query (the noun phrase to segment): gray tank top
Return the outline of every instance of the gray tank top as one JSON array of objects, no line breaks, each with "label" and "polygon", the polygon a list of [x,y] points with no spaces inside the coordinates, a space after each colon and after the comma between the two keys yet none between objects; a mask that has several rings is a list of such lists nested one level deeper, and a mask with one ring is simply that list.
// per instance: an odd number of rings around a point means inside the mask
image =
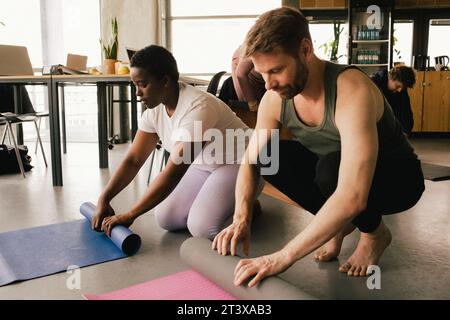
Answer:
[{"label": "gray tank top", "polygon": [[[307,125],[302,122],[297,115],[294,106],[294,99],[282,100],[280,120],[283,127],[288,127],[295,139],[316,155],[321,156],[334,152],[341,151],[341,146],[340,135],[335,123],[336,92],[338,75],[346,69],[357,67],[346,65],[342,65],[326,62],[324,82],[325,90],[325,112],[323,120],[319,126],[313,127]],[[378,156],[382,158],[405,158],[409,159],[417,157],[403,132],[401,125],[395,117],[391,107],[384,97],[384,112],[377,124],[378,133],[379,149]]]}]

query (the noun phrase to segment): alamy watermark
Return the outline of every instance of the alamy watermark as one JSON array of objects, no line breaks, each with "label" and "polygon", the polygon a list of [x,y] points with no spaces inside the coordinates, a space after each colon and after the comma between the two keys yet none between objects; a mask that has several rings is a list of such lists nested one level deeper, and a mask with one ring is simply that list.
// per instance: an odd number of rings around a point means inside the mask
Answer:
[{"label": "alamy watermark", "polygon": [[380,29],[382,28],[381,9],[379,6],[375,5],[369,5],[366,11],[370,15],[367,20],[366,25],[369,29]]},{"label": "alamy watermark", "polygon": [[[171,159],[176,164],[201,164],[212,165],[235,164],[246,164],[259,165],[261,170],[261,175],[273,175],[277,173],[279,168],[279,129],[260,129],[256,130],[248,129],[230,129],[220,130],[216,128],[203,129],[202,121],[195,121],[190,129],[182,128],[175,130],[172,135],[172,141],[195,142],[208,142],[202,149],[201,144],[194,144],[194,150],[191,150],[191,144],[187,143],[183,145],[183,152],[181,156],[174,155]],[[246,150],[249,145],[248,156],[245,156]],[[193,161],[192,154],[198,155]]]},{"label": "alamy watermark", "polygon": [[367,274],[370,274],[366,282],[367,287],[370,291],[375,289],[380,290],[381,288],[381,270],[379,266],[377,265],[370,265],[367,270]]},{"label": "alamy watermark", "polygon": [[81,270],[79,266],[75,265],[72,265],[67,268],[67,272],[70,276],[67,278],[66,282],[66,286],[68,290],[81,290]]}]

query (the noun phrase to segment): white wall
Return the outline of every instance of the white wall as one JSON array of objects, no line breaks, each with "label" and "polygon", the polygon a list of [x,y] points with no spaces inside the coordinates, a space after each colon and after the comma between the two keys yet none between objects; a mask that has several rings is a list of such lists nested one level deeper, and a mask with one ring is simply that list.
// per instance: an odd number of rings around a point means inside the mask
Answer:
[{"label": "white wall", "polygon": [[111,34],[111,18],[116,17],[118,21],[119,39],[119,47],[118,60],[129,61],[125,49],[126,46],[139,49],[151,44],[157,44],[158,35],[158,0],[101,0],[101,12],[102,38],[109,42]]}]

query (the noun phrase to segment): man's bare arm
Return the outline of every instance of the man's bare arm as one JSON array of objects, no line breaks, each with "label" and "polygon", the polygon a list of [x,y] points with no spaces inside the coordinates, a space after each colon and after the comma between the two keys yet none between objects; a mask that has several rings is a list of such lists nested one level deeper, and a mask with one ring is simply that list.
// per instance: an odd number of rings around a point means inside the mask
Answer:
[{"label": "man's bare arm", "polygon": [[273,129],[280,129],[280,124],[279,119],[281,107],[281,100],[277,94],[269,90],[261,101],[261,106],[258,113],[257,123],[246,151],[244,160],[241,164],[236,183],[236,199],[235,214],[234,218],[237,220],[250,220],[250,214],[255,198],[257,185],[260,174],[255,165],[257,162],[259,154],[264,147],[271,139],[271,134]]}]

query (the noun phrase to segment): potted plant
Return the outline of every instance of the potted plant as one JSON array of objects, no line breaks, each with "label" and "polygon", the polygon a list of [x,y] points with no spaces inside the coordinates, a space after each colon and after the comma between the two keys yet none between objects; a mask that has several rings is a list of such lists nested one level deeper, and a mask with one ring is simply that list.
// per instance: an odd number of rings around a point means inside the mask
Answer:
[{"label": "potted plant", "polygon": [[401,63],[402,57],[401,51],[395,47],[398,41],[398,40],[395,35],[395,31],[396,31],[394,28],[393,45],[393,49],[396,56],[396,61],[394,61],[394,65],[399,64]]},{"label": "potted plant", "polygon": [[117,60],[118,48],[118,29],[117,18],[111,19],[112,35],[111,40],[109,44],[105,44],[101,39],[100,42],[102,46],[103,56],[103,65],[105,74],[115,74],[115,64]]},{"label": "potted plant", "polygon": [[333,22],[334,34],[334,39],[331,40],[323,44],[319,47],[319,49],[323,49],[324,53],[329,56],[330,61],[337,63],[339,58],[343,56],[344,55],[338,55],[339,44],[340,36],[344,29],[343,26],[341,29],[341,22],[339,21],[334,20]]}]

